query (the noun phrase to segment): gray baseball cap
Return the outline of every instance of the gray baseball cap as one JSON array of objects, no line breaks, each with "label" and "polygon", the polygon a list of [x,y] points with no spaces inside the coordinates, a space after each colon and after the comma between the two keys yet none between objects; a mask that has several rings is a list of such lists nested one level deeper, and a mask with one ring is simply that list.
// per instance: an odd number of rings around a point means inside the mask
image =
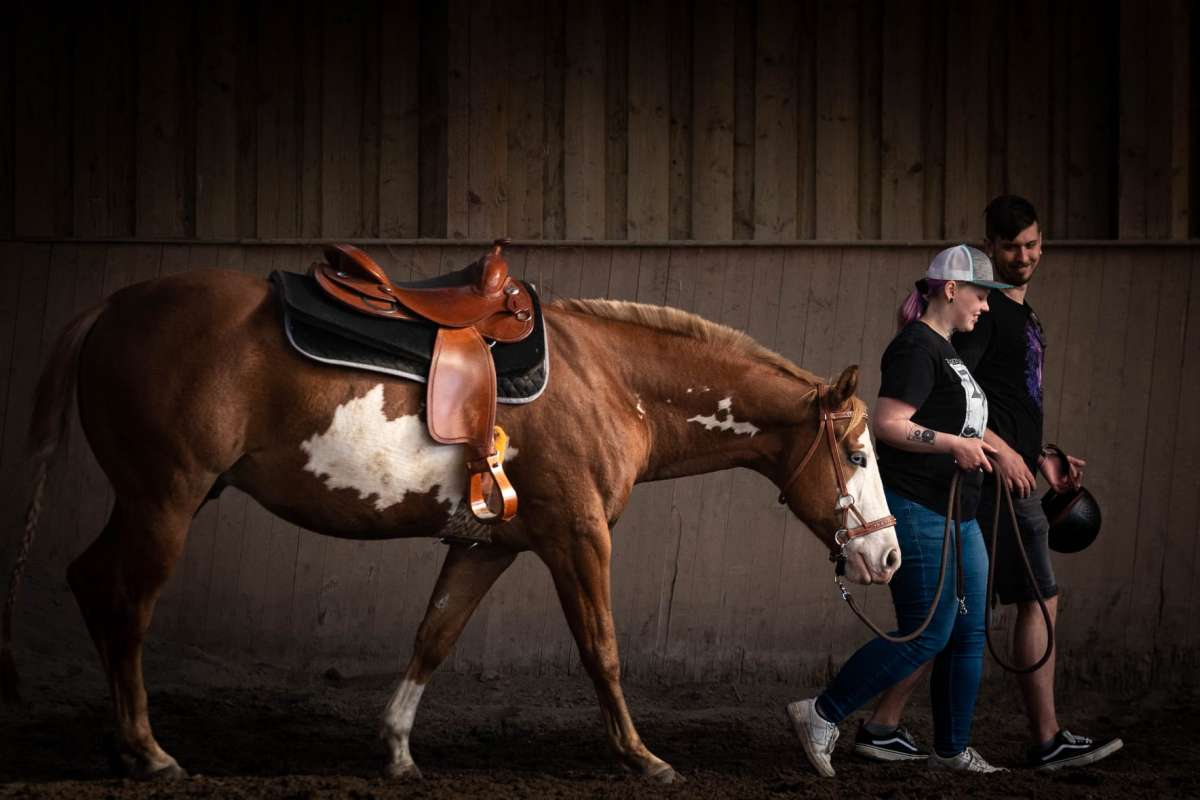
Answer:
[{"label": "gray baseball cap", "polygon": [[993,266],[988,256],[980,250],[964,244],[960,244],[942,251],[935,255],[923,280],[918,282],[918,288],[923,290],[922,285],[925,280],[936,280],[966,282],[989,288],[1003,289],[1012,288],[1012,285],[994,280]]}]

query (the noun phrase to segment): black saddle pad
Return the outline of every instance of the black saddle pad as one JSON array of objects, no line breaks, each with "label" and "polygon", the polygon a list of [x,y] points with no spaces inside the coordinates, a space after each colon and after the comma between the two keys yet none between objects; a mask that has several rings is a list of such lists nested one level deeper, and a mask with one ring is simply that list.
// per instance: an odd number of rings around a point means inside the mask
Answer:
[{"label": "black saddle pad", "polygon": [[[275,270],[269,277],[280,299],[286,336],[293,347],[303,355],[318,362],[373,371],[422,382],[427,381],[437,330],[437,325],[420,321],[390,320],[356,312],[328,297],[311,276]],[[533,299],[536,326],[528,337],[517,343],[493,343],[492,354],[497,376],[498,400],[507,403],[525,403],[537,398],[546,387],[549,371],[545,329],[539,299],[532,286],[524,284]]]}]

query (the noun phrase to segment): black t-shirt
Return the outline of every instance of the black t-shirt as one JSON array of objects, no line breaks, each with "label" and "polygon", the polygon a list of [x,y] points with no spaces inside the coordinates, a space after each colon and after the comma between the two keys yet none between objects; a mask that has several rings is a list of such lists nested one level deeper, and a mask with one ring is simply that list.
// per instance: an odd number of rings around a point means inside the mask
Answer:
[{"label": "black t-shirt", "polygon": [[[916,321],[901,329],[882,356],[880,396],[899,400],[918,408],[911,420],[918,425],[939,434],[981,437],[988,420],[988,400],[951,344],[924,323]],[[957,467],[951,454],[914,452],[898,449],[880,441],[877,448],[882,481],[886,487],[940,514],[946,514],[950,483]],[[982,476],[978,470],[962,475],[962,520],[975,518]]]},{"label": "black t-shirt", "polygon": [[1026,303],[1017,303],[999,290],[992,290],[988,296],[989,312],[984,314],[971,332],[953,336],[954,347],[982,386],[990,402],[988,427],[1021,455],[1031,471],[1036,475],[1043,434],[1042,378],[1046,343],[1042,327],[1033,309]]}]

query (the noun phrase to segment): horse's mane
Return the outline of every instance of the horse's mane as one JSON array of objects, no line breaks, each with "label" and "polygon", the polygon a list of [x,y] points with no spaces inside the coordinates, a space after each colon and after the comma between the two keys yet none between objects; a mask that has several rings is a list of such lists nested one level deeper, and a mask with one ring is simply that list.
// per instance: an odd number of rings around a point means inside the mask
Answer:
[{"label": "horse's mane", "polygon": [[815,386],[824,382],[820,377],[798,366],[783,356],[763,346],[746,333],[676,308],[635,302],[601,299],[557,299],[551,303],[551,307],[635,324],[708,343],[717,347],[746,355]]},{"label": "horse's mane", "polygon": [[[825,380],[758,342],[744,332],[706,319],[698,315],[675,308],[635,302],[603,299],[571,299],[559,298],[549,304],[553,308],[640,325],[671,334],[691,338],[727,350],[743,354],[809,384],[814,392]],[[844,435],[859,431],[866,416],[866,405],[858,398],[851,406],[854,413]]]}]

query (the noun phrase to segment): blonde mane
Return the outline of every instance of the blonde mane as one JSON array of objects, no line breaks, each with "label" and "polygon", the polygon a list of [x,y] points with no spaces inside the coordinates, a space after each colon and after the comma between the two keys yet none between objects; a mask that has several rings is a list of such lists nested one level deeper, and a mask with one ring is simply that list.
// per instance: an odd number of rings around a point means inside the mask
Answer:
[{"label": "blonde mane", "polygon": [[[635,302],[603,299],[556,299],[550,304],[552,308],[640,325],[670,334],[694,339],[719,348],[743,354],[811,385],[813,389],[809,394],[815,394],[817,387],[828,382],[759,343],[746,333],[676,308]],[[853,415],[841,438],[847,438],[852,431],[856,436],[861,431],[867,415],[865,403],[855,396],[851,404]]]}]

